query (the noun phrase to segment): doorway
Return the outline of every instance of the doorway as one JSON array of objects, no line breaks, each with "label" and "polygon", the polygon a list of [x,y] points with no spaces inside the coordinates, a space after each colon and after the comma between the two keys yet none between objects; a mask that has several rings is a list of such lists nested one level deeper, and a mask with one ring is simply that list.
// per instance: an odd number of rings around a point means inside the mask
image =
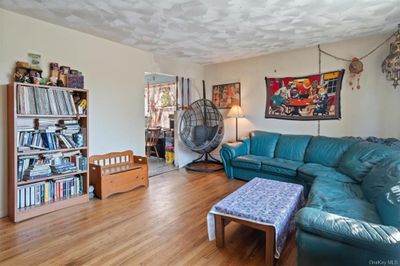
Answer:
[{"label": "doorway", "polygon": [[174,129],[175,125],[174,116],[177,109],[177,85],[175,76],[158,73],[151,73],[145,72],[144,104],[145,108],[145,140],[146,148],[145,146],[146,155],[149,159],[149,177],[168,172],[176,169],[175,164],[175,133]]}]

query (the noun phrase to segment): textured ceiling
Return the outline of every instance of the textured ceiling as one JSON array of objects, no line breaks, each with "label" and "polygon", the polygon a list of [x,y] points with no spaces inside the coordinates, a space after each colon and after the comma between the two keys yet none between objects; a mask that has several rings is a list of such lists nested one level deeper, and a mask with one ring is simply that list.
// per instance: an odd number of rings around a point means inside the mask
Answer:
[{"label": "textured ceiling", "polygon": [[394,31],[400,21],[400,0],[239,0],[93,0],[0,0],[0,7],[43,20],[156,53],[188,58],[194,62],[207,64],[227,61],[280,51],[310,46],[320,43],[327,43],[377,33]]}]

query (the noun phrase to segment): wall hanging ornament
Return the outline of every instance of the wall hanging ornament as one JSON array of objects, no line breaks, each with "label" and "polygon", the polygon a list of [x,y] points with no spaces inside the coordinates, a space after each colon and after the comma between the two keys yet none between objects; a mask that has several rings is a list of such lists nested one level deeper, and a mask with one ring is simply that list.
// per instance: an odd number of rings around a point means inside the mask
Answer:
[{"label": "wall hanging ornament", "polygon": [[266,82],[267,97],[266,102],[265,118],[269,118],[295,120],[321,120],[340,119],[340,94],[344,70],[337,70],[328,72],[299,77],[265,78]]},{"label": "wall hanging ornament", "polygon": [[360,77],[363,70],[363,64],[359,58],[353,57],[349,66],[349,70],[350,74],[349,84],[352,88],[353,91],[354,89],[354,80],[357,80],[357,83],[356,88],[358,89],[362,88],[360,86]]},{"label": "wall hanging ornament", "polygon": [[398,82],[400,79],[400,23],[399,25],[399,29],[391,35],[376,47],[362,57],[354,57],[351,59],[343,58],[332,54],[321,49],[319,44],[318,49],[320,54],[324,54],[337,60],[347,62],[349,63],[349,67],[350,77],[349,84],[354,90],[354,80],[356,79],[357,83],[356,88],[360,90],[360,77],[363,70],[363,65],[362,60],[369,56],[386,43],[394,36],[396,36],[395,41],[391,44],[390,53],[387,57],[382,64],[382,71],[387,73],[385,74],[389,80],[393,80],[393,86],[395,87],[399,84]]},{"label": "wall hanging ornament", "polygon": [[400,78],[400,25],[399,23],[397,32],[393,35],[395,35],[395,40],[390,45],[390,53],[385,59],[382,64],[382,72],[387,74],[386,75],[387,80],[393,80],[393,85],[396,90],[397,85],[398,86]]}]

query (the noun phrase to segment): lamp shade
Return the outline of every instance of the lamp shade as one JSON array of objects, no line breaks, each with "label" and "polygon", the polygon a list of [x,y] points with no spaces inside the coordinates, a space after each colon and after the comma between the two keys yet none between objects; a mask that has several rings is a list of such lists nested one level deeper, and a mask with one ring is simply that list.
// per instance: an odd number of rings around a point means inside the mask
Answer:
[{"label": "lamp shade", "polygon": [[239,105],[233,105],[227,115],[227,117],[231,117],[238,118],[244,117],[244,115],[243,111]]}]

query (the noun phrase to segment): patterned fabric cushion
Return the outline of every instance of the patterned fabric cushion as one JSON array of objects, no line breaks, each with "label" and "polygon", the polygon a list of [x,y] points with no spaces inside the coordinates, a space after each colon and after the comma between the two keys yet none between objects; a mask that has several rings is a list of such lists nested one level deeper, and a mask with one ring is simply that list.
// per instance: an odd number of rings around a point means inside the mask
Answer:
[{"label": "patterned fabric cushion", "polygon": [[276,248],[275,258],[278,258],[283,248],[289,233],[294,230],[294,216],[299,209],[303,206],[304,202],[303,188],[301,185],[270,180],[259,178],[255,178],[250,181],[219,202],[211,209],[210,213],[218,213],[227,214],[232,216],[249,220],[259,223],[271,225],[275,228]]}]

